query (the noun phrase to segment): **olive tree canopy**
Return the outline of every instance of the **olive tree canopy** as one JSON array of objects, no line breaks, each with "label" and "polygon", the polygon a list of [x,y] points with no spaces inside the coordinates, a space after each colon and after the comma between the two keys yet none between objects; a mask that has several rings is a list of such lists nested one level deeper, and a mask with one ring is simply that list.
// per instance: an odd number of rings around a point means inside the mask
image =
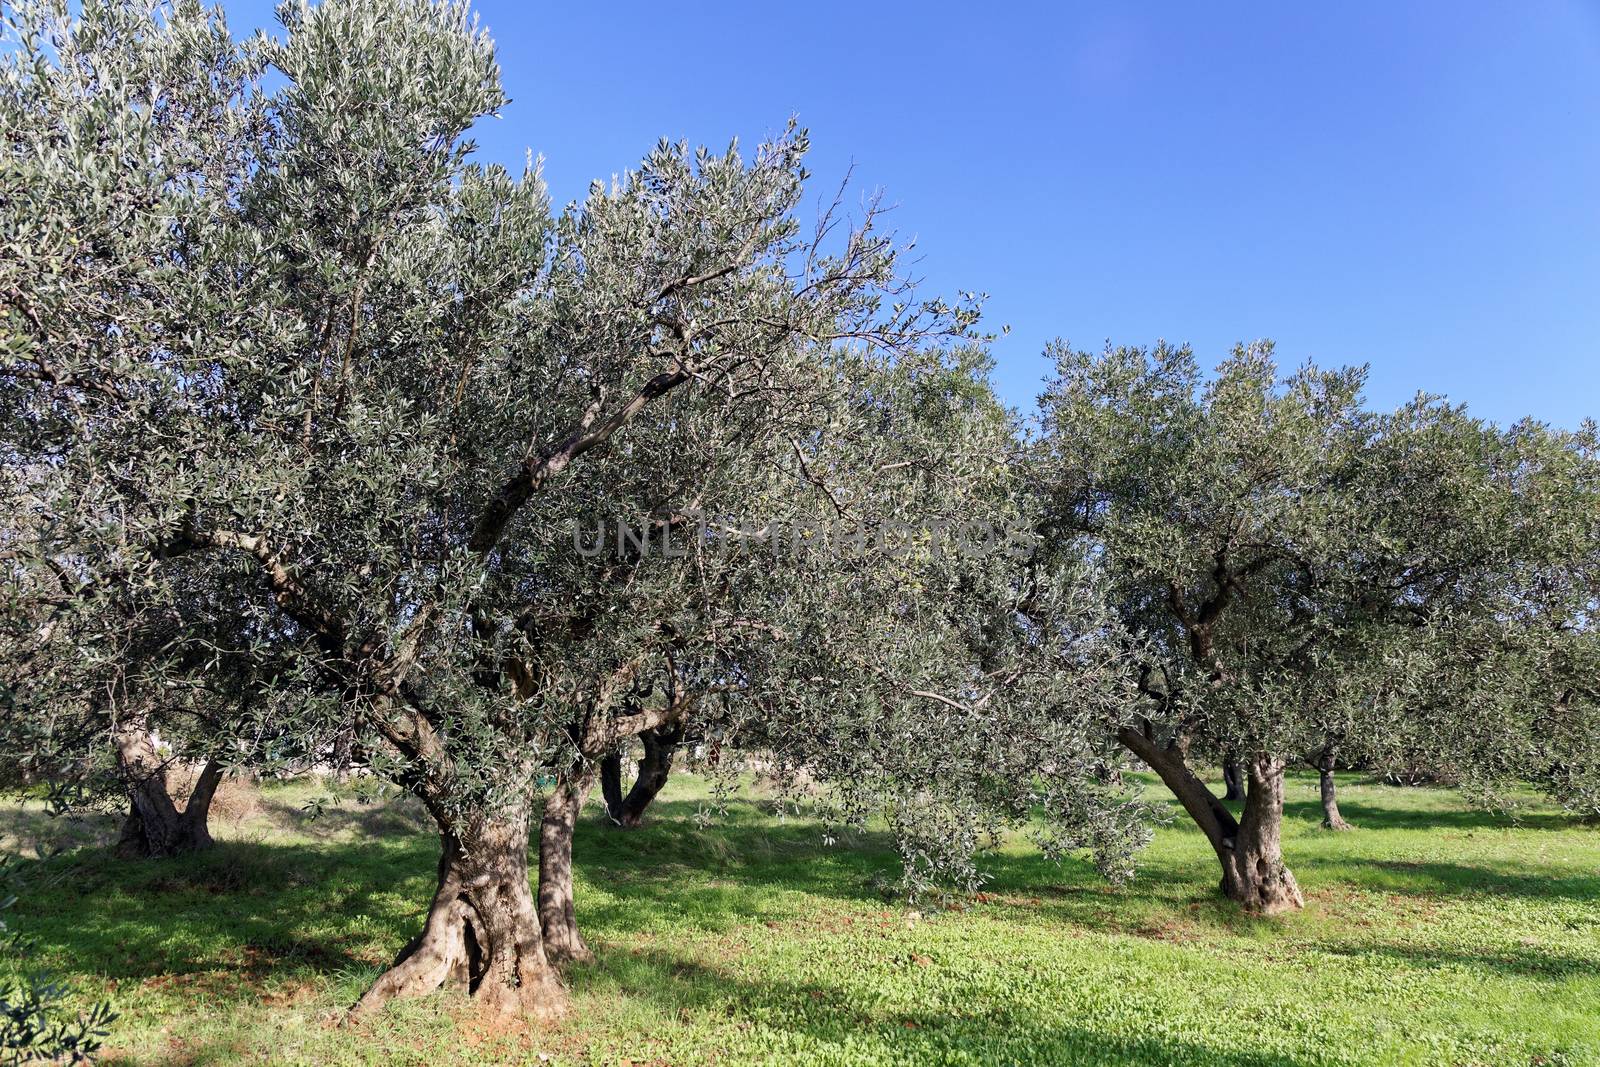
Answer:
[{"label": "olive tree canopy", "polygon": [[[983,827],[1050,805],[1066,845],[1089,845],[1108,869],[1122,868],[1136,832],[1106,739],[1122,707],[1125,645],[1080,565],[1063,565],[1036,623],[1016,611],[1029,583],[1013,554],[939,552],[936,530],[1021,509],[1008,419],[983,385],[974,303],[919,299],[873,201],[800,219],[807,134],[793,125],[749,154],[660,143],[635,169],[555,212],[533,167],[519,174],[472,162],[471,126],[504,105],[492,45],[458,2],[345,0],[281,7],[282,37],[233,42],[219,14],[195,4],[96,0],[70,20],[64,1],[13,5],[0,85],[1,243],[0,398],[13,509],[7,670],[35,744],[61,721],[166,711],[197,694],[240,696],[204,723],[243,759],[336,749],[421,798],[442,835],[438,887],[422,931],[357,1008],[459,981],[493,1006],[555,1012],[563,998],[551,961],[583,956],[570,898],[571,821],[599,759],[635,733],[694,717],[720,744],[761,746],[834,784],[841,818],[887,811],[914,872],[967,873]],[[535,901],[526,846],[541,781],[550,776]],[[791,550],[821,520],[839,525],[850,550]]]},{"label": "olive tree canopy", "polygon": [[[1485,702],[1496,690],[1507,708],[1565,706],[1566,737],[1544,730],[1545,769],[1574,765],[1548,746],[1561,745],[1573,756],[1594,752],[1593,716],[1580,715],[1581,689],[1550,683],[1552,657],[1529,648],[1533,613],[1571,649],[1592,640],[1593,584],[1581,591],[1579,545],[1593,557],[1593,447],[1529,424],[1502,431],[1428,395],[1389,413],[1372,412],[1362,401],[1365,370],[1304,368],[1280,375],[1269,343],[1240,348],[1207,377],[1188,348],[1109,349],[1097,355],[1055,346],[1058,375],[1042,397],[1043,431],[1033,458],[1050,531],[1070,556],[1085,538],[1104,567],[1121,622],[1147,643],[1136,681],[1146,701],[1142,722],[1119,729],[1119,740],[1160,775],[1216,850],[1226,895],[1263,912],[1299,906],[1302,895],[1279,850],[1284,767],[1338,739],[1375,759],[1402,746],[1463,768],[1496,766],[1538,733],[1526,719],[1491,715]],[[1242,761],[1249,783],[1242,815],[1236,818],[1197,774],[1196,762]],[[1568,481],[1587,464],[1587,498]]]}]

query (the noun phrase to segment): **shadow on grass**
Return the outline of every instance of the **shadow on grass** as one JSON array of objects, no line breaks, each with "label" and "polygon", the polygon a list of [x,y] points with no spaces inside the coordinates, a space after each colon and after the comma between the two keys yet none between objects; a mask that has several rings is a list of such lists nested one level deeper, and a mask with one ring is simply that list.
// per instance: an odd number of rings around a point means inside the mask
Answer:
[{"label": "shadow on grass", "polygon": [[[415,932],[431,896],[437,858],[436,839],[407,822],[373,822],[389,836],[332,845],[230,841],[205,854],[171,860],[122,861],[95,849],[15,864],[23,893],[16,915],[44,951],[72,971],[143,981],[168,976],[235,976],[249,981],[291,972],[333,975],[384,965]],[[615,830],[592,808],[580,822],[575,850],[580,923],[603,940],[627,937],[658,925],[714,932],[794,915],[797,900],[835,900],[848,907],[889,901],[874,886],[894,878],[899,864],[886,834],[866,833],[829,847],[815,823],[775,822],[766,804],[737,801],[709,829],[696,823],[696,801],[658,801],[644,828]],[[988,857],[989,891],[1009,921],[1201,942],[1212,933],[1273,934],[1275,921],[1250,918],[1219,896],[1211,857],[1198,853],[1192,858],[1149,863],[1129,887],[1111,887],[1081,859],[1056,864],[1035,855],[1000,854]],[[1600,877],[1545,878],[1517,871],[1439,862],[1290,858],[1298,869],[1326,868],[1328,879],[1354,888],[1423,896],[1497,894],[1535,899],[1600,900]],[[1379,955],[1421,966],[1478,965],[1539,978],[1565,975],[1594,961],[1547,960],[1537,953],[1465,954],[1427,947],[1307,944],[1342,956]],[[328,832],[365,832],[371,811],[337,812]],[[812,997],[811,990],[773,994]],[[1246,1058],[1237,1063],[1289,1062]]]},{"label": "shadow on grass", "polygon": [[1222,1067],[1295,1067],[1309,1061],[1281,1054],[1240,1052],[1164,1036],[1122,1037],[1088,1025],[1079,1027],[1043,1020],[1024,1003],[995,1002],[994,994],[954,1011],[898,1010],[875,1003],[862,1003],[845,988],[766,977],[752,982],[726,969],[652,948],[608,955],[592,966],[576,969],[568,976],[577,992],[647,1000],[669,1017],[697,1013],[713,1017],[760,1019],[763,1027],[806,1039],[803,1047],[812,1053],[830,1047],[873,1062],[913,1063],[959,1061],[1029,1064],[1080,1064],[1113,1065],[1165,1063],[1206,1064]]},{"label": "shadow on grass", "polygon": [[260,811],[277,827],[320,840],[354,836],[367,839],[406,835],[420,835],[431,841],[436,834],[435,825],[421,803],[408,796],[390,798],[380,803],[351,806],[327,806],[313,817],[302,807],[267,795],[259,801]]},{"label": "shadow on grass", "polygon": [[1600,876],[1550,876],[1502,867],[1460,864],[1440,861],[1423,861],[1364,859],[1357,861],[1302,858],[1294,867],[1303,871],[1323,870],[1348,871],[1353,865],[1360,869],[1360,880],[1351,884],[1357,888],[1375,891],[1418,895],[1464,897],[1484,896],[1513,897],[1534,900],[1560,900],[1600,901]]},{"label": "shadow on grass", "polygon": [[596,812],[581,818],[574,841],[574,865],[583,883],[605,889],[601,899],[578,900],[581,922],[607,928],[636,929],[640,914],[671,912],[677,919],[713,932],[789,909],[776,898],[788,893],[848,902],[884,899],[875,887],[896,877],[899,862],[885,833],[853,833],[830,847],[816,824],[801,821],[775,822],[760,803],[736,802],[710,826],[702,827],[695,818],[700,805],[689,801],[657,801],[642,827],[621,831]]},{"label": "shadow on grass", "polygon": [[1380,962],[1390,966],[1399,965],[1407,969],[1463,969],[1476,972],[1489,971],[1513,977],[1557,981],[1594,974],[1600,962],[1592,956],[1553,955],[1548,948],[1532,949],[1507,949],[1499,951],[1467,952],[1432,946],[1423,947],[1391,944],[1371,945],[1349,945],[1326,941],[1315,946],[1319,951],[1342,958]]},{"label": "shadow on grass", "polygon": [[40,803],[7,806],[4,816],[4,828],[0,835],[5,847],[18,854],[40,859],[68,850],[105,845],[115,841],[119,833],[122,820],[120,816],[94,812],[68,815],[53,814]]},{"label": "shadow on grass", "polygon": [[[1581,829],[1584,825],[1578,817],[1557,811],[1523,811],[1511,814],[1466,807],[1438,808],[1410,808],[1391,805],[1380,806],[1362,799],[1341,797],[1338,804],[1341,814],[1358,829],[1425,831],[1447,829],[1461,830],[1540,831],[1561,831]],[[1321,823],[1322,809],[1319,800],[1302,801],[1287,801],[1284,805],[1285,820]]]},{"label": "shadow on grass", "polygon": [[174,978],[181,986],[210,973],[253,980],[295,970],[328,974],[366,967],[396,950],[414,932],[431,894],[437,853],[431,840],[423,838],[328,849],[314,846],[231,841],[199,854],[163,860],[121,860],[100,849],[87,849],[41,861],[22,861],[12,867],[19,893],[16,916],[38,948],[67,970],[116,980]]}]

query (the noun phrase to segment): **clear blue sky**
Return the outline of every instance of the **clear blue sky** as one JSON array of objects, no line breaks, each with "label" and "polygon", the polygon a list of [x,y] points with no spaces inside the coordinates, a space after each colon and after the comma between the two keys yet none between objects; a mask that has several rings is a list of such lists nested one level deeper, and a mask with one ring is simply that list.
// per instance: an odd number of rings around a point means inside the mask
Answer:
[{"label": "clear blue sky", "polygon": [[[1274,337],[1284,362],[1371,363],[1373,400],[1387,407],[1422,389],[1443,393],[1498,421],[1529,414],[1566,426],[1600,410],[1600,0],[1317,4],[1128,2],[1026,4],[832,3],[533,4],[482,0],[477,9],[496,40],[512,104],[478,136],[486,156],[514,164],[532,147],[559,203],[632,164],[662,135],[722,146],[735,134],[749,144],[796,115],[813,133],[814,194],[828,193],[852,161],[860,185],[884,187],[902,233],[916,234],[930,288],[987,290],[991,325],[1013,328],[996,346],[998,386],[1010,402],[1030,406],[1045,340],[1062,335],[1078,346],[1187,340],[1211,363],[1238,340]],[[235,32],[273,23],[267,2],[228,0]]]}]

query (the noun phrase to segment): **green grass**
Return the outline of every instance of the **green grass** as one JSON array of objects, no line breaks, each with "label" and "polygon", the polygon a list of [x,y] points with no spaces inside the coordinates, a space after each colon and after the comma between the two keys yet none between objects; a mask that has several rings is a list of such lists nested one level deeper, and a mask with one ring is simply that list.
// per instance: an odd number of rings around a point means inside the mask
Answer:
[{"label": "green grass", "polygon": [[[1111,889],[1079,860],[1055,866],[1017,842],[994,858],[988,891],[964,909],[922,914],[874,895],[874,877],[895,869],[883,840],[871,837],[827,847],[813,824],[778,818],[757,798],[704,827],[696,820],[701,784],[679,775],[639,832],[610,831],[590,808],[577,839],[579,917],[599,962],[569,972],[575,1010],[561,1026],[517,1033],[485,1024],[461,997],[445,994],[395,1005],[371,1024],[340,1028],[339,1015],[416,928],[430,892],[436,846],[411,807],[340,804],[312,823],[299,810],[316,784],[269,787],[252,816],[217,826],[220,847],[197,860],[120,863],[96,847],[108,825],[50,821],[32,806],[0,813],[0,846],[20,853],[25,892],[13,919],[38,941],[43,961],[75,979],[83,995],[111,995],[118,1011],[108,1063],[633,1064],[1442,1064],[1600,1064],[1600,832],[1530,802],[1517,821],[1473,811],[1448,792],[1345,782],[1341,804],[1358,831],[1339,835],[1318,829],[1314,776],[1291,780],[1285,850],[1309,899],[1305,911],[1280,920],[1249,920],[1215,895],[1216,867],[1199,835],[1181,823],[1159,832],[1133,885]],[[76,848],[41,861],[34,854],[63,839]]]}]

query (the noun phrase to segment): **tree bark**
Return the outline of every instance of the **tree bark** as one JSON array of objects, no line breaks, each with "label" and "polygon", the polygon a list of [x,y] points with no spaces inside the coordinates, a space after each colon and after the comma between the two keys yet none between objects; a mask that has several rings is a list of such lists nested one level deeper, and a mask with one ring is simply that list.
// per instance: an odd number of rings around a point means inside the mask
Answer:
[{"label": "tree bark", "polygon": [[1354,827],[1342,817],[1337,804],[1336,786],[1334,777],[1335,755],[1334,746],[1330,744],[1324,747],[1317,760],[1320,782],[1320,794],[1323,813],[1323,828],[1340,832],[1350,830]]},{"label": "tree bark", "polygon": [[179,809],[170,792],[166,763],[156,751],[150,732],[141,724],[118,727],[114,736],[119,762],[129,797],[129,811],[124,822],[115,852],[123,858],[163,858],[204,850],[215,845],[208,828],[209,807],[225,771],[215,760],[206,762],[183,809]]},{"label": "tree bark", "polygon": [[643,815],[668,780],[676,751],[684,736],[684,724],[679,720],[639,734],[645,751],[638,764],[636,779],[626,796],[622,796],[620,779],[621,757],[618,753],[602,761],[602,791],[608,816],[613,825],[626,829],[637,828],[642,822]]},{"label": "tree bark", "polygon": [[594,781],[596,769],[592,765],[560,780],[546,802],[540,830],[538,910],[547,956],[552,963],[591,962],[594,956],[581,937],[576,921],[573,890],[572,853],[573,836],[577,818]]},{"label": "tree bark", "polygon": [[351,1009],[353,1018],[370,1014],[392,999],[423,995],[443,987],[462,988],[493,1011],[526,1013],[545,1020],[559,1016],[566,1009],[566,995],[547,957],[529,880],[528,851],[529,816],[525,808],[475,817],[462,825],[442,829],[437,889],[421,932]]},{"label": "tree bark", "polygon": [[620,812],[624,799],[621,777],[623,756],[619,749],[608,754],[599,760],[599,773],[603,805],[609,821],[615,824],[616,814]]},{"label": "tree bark", "polygon": [[1223,761],[1222,769],[1225,787],[1224,801],[1237,802],[1245,800],[1245,793],[1243,785],[1244,774],[1239,760],[1230,758]]},{"label": "tree bark", "polygon": [[1285,765],[1283,760],[1262,754],[1247,761],[1248,791],[1234,847],[1225,854],[1219,853],[1223,868],[1222,893],[1251,911],[1268,915],[1302,907],[1304,901],[1294,876],[1282,861],[1281,832]]},{"label": "tree bark", "polygon": [[1261,754],[1243,762],[1249,784],[1242,816],[1237,820],[1209,788],[1188,766],[1181,750],[1161,744],[1137,730],[1125,727],[1118,732],[1118,741],[1156,771],[1212,845],[1222,869],[1221,889],[1224,895],[1251,911],[1269,915],[1304,905],[1295,879],[1282,860],[1280,843],[1284,762]]}]

